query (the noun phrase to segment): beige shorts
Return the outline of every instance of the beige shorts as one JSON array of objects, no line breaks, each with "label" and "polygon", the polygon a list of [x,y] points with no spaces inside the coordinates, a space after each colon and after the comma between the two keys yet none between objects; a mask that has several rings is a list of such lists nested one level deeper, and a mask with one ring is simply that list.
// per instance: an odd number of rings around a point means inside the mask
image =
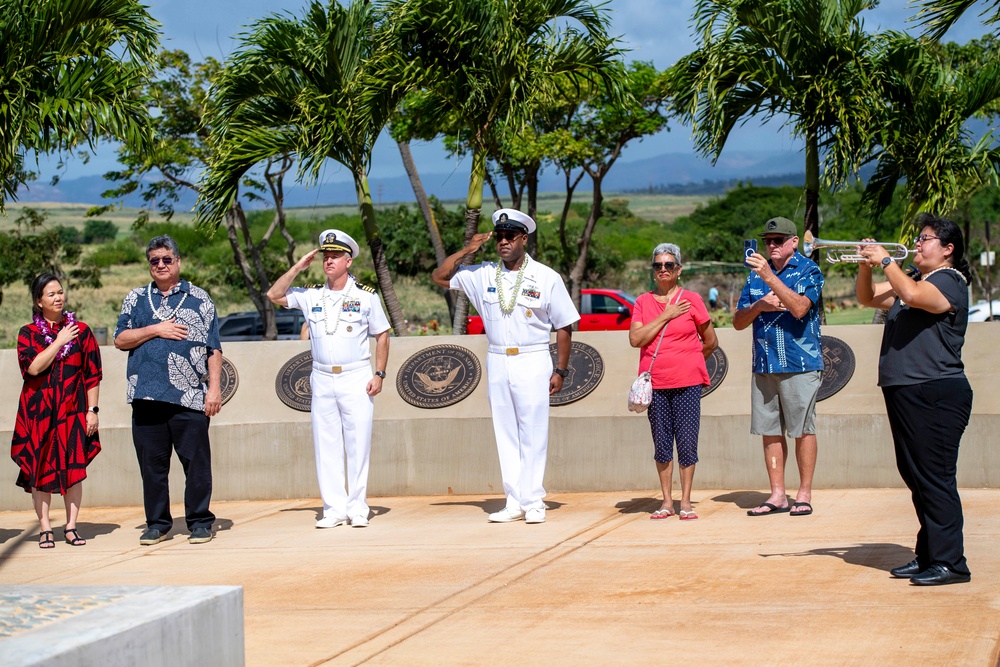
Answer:
[{"label": "beige shorts", "polygon": [[797,438],[815,433],[815,411],[817,395],[822,382],[822,371],[809,371],[799,373],[753,374],[751,386],[752,409],[751,420],[751,434],[767,436],[781,436],[786,434],[790,437]]}]

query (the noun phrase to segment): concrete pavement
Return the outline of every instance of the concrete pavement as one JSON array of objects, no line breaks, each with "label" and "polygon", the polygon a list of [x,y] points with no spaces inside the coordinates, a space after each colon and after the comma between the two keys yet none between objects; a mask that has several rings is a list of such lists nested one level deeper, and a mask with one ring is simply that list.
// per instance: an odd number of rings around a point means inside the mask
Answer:
[{"label": "concrete pavement", "polygon": [[[369,528],[313,529],[319,505],[316,499],[216,503],[216,540],[205,545],[189,545],[181,517],[168,541],[146,548],[137,543],[143,524],[141,507],[83,508],[79,529],[90,544],[76,549],[60,540],[51,552],[37,549],[38,528],[26,494],[23,511],[0,511],[0,580],[1,584],[108,585],[243,585],[247,664],[252,665],[483,665],[504,664],[629,665],[682,662],[688,665],[997,665],[1000,622],[999,490],[964,490],[966,552],[973,574],[972,583],[923,589],[889,577],[888,570],[911,559],[916,523],[907,492],[901,488],[815,491],[812,517],[747,517],[745,511],[767,497],[756,491],[694,491],[698,521],[647,520],[659,503],[647,492],[550,494],[546,524],[488,524],[485,515],[502,507],[501,498],[480,496],[431,496],[369,499],[374,513]],[[63,508],[53,505],[56,526]]]}]

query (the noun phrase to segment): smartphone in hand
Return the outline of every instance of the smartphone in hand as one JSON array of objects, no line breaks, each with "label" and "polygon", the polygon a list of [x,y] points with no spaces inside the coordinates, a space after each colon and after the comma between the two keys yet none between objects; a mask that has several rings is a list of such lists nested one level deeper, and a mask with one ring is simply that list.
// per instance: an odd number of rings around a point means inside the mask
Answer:
[{"label": "smartphone in hand", "polygon": [[747,260],[751,255],[756,253],[758,248],[758,244],[756,239],[749,239],[744,241],[744,266],[749,268],[750,266],[747,261]]}]

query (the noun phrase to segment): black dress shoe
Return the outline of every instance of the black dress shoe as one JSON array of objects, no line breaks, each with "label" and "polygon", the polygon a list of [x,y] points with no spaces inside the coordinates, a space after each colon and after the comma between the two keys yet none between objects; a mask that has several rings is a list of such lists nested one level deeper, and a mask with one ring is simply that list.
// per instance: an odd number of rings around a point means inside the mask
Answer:
[{"label": "black dress shoe", "polygon": [[890,574],[894,577],[899,578],[910,578],[921,571],[918,560],[915,559],[905,565],[894,568],[890,570]]},{"label": "black dress shoe", "polygon": [[968,574],[961,574],[953,572],[943,565],[933,565],[924,571],[912,576],[910,579],[911,584],[923,586],[944,585],[949,584],[969,582],[972,576]]}]

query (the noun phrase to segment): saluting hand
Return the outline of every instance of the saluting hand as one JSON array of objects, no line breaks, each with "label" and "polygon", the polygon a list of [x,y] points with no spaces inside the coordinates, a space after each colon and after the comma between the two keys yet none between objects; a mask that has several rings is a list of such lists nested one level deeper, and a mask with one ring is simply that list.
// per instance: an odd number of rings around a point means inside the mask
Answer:
[{"label": "saluting hand", "polygon": [[493,232],[478,233],[474,235],[467,246],[468,253],[472,253],[478,251],[492,236]]},{"label": "saluting hand", "polygon": [[320,251],[318,248],[303,255],[293,267],[299,272],[306,270]]},{"label": "saluting hand", "polygon": [[178,341],[186,339],[188,334],[188,326],[182,322],[178,322],[175,317],[156,325],[158,336],[165,339]]}]

